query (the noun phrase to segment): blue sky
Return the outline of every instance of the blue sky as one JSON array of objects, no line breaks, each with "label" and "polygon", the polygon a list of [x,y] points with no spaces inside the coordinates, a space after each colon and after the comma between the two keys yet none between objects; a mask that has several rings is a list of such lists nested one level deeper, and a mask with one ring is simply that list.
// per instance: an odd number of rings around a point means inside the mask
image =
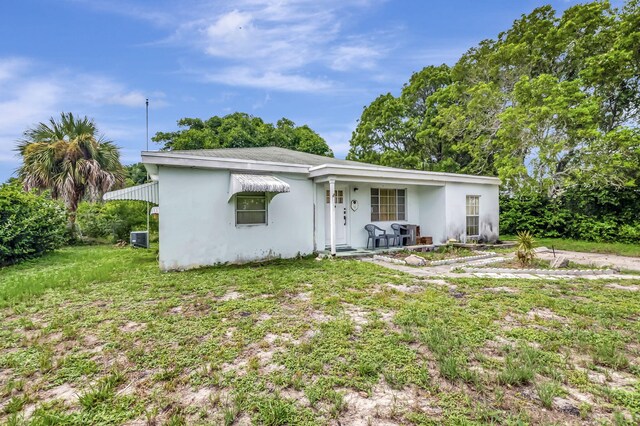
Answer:
[{"label": "blue sky", "polygon": [[454,63],[463,52],[485,38],[492,38],[510,26],[514,19],[540,5],[550,3],[560,12],[575,3],[570,1],[496,0],[471,1],[293,0],[246,0],[228,1],[206,0],[5,0],[0,15],[0,182],[6,180],[20,164],[12,149],[25,129],[63,111],[93,117],[107,138],[115,141],[122,149],[123,163],[139,162],[139,151],[145,147],[145,98],[150,98],[150,133],[174,130],[180,117],[207,117],[242,111],[273,122],[282,117],[310,126],[325,138],[339,158],[347,154],[349,138],[364,107],[381,93],[397,93],[412,73],[429,64]]}]

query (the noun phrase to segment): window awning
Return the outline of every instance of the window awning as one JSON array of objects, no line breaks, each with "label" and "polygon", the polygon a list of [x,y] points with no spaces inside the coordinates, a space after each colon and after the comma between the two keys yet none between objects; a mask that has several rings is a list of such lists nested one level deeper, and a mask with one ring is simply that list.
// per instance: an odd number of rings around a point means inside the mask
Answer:
[{"label": "window awning", "polygon": [[155,204],[159,204],[159,200],[158,181],[154,181],[149,183],[108,192],[103,195],[103,200],[107,201],[116,200],[132,200],[147,201]]},{"label": "window awning", "polygon": [[290,185],[274,176],[269,175],[247,174],[231,174],[229,193],[229,198],[238,193],[243,192],[258,192],[281,193],[290,192]]}]

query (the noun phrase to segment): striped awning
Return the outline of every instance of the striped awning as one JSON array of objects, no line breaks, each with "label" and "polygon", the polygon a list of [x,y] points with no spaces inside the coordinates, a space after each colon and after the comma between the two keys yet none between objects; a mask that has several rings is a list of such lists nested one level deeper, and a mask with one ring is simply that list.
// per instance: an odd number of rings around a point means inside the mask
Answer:
[{"label": "striped awning", "polygon": [[241,192],[257,192],[280,193],[290,192],[290,185],[287,183],[273,176],[269,175],[245,174],[231,174],[229,194],[230,199],[234,195]]},{"label": "striped awning", "polygon": [[103,196],[103,200],[107,201],[116,200],[132,200],[147,201],[155,204],[159,204],[159,200],[158,181],[154,181],[152,182],[105,193]]}]

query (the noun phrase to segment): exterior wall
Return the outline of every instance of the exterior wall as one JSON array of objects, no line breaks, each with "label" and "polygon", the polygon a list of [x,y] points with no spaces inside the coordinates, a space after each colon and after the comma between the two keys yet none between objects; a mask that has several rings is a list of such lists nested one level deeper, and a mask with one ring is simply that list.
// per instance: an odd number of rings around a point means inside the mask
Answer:
[{"label": "exterior wall", "polygon": [[446,242],[446,194],[445,187],[431,187],[426,186],[420,187],[419,194],[419,200],[420,218],[419,223],[421,227],[421,235],[426,236],[431,236],[433,240],[434,244],[442,243]]},{"label": "exterior wall", "polygon": [[466,195],[476,195],[480,196],[480,234],[481,238],[487,241],[494,241],[498,239],[499,233],[499,185],[470,184],[456,183],[447,183],[445,187],[446,197],[446,239],[453,238],[459,241],[466,241]]},{"label": "exterior wall", "polygon": [[160,166],[159,171],[159,195],[161,208],[160,221],[160,266],[161,270],[185,269],[222,263],[239,263],[277,257],[287,258],[313,252],[313,182],[302,176],[291,174],[273,174],[291,185],[291,192],[275,195],[268,204],[267,225],[235,225],[235,197],[230,200],[228,193],[230,172],[226,170],[209,170]]}]

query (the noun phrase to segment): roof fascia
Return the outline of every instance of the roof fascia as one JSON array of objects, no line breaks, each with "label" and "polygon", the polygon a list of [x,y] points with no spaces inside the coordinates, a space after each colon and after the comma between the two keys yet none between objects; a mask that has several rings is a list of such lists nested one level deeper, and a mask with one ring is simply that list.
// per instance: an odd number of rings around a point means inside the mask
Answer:
[{"label": "roof fascia", "polygon": [[297,165],[286,163],[273,162],[227,158],[186,155],[181,155],[168,152],[154,152],[144,151],[142,154],[142,162],[145,164],[152,164],[158,166],[193,167],[208,169],[218,169],[273,172],[294,173],[308,174],[309,165]]},{"label": "roof fascia", "polygon": [[414,180],[422,183],[430,181],[437,182],[472,183],[498,185],[500,184],[500,179],[495,177],[457,174],[437,172],[419,171],[393,168],[379,167],[366,167],[326,164],[309,168],[309,175],[317,181],[320,177],[331,175],[339,175],[352,180],[356,178],[385,178],[403,180]]}]

